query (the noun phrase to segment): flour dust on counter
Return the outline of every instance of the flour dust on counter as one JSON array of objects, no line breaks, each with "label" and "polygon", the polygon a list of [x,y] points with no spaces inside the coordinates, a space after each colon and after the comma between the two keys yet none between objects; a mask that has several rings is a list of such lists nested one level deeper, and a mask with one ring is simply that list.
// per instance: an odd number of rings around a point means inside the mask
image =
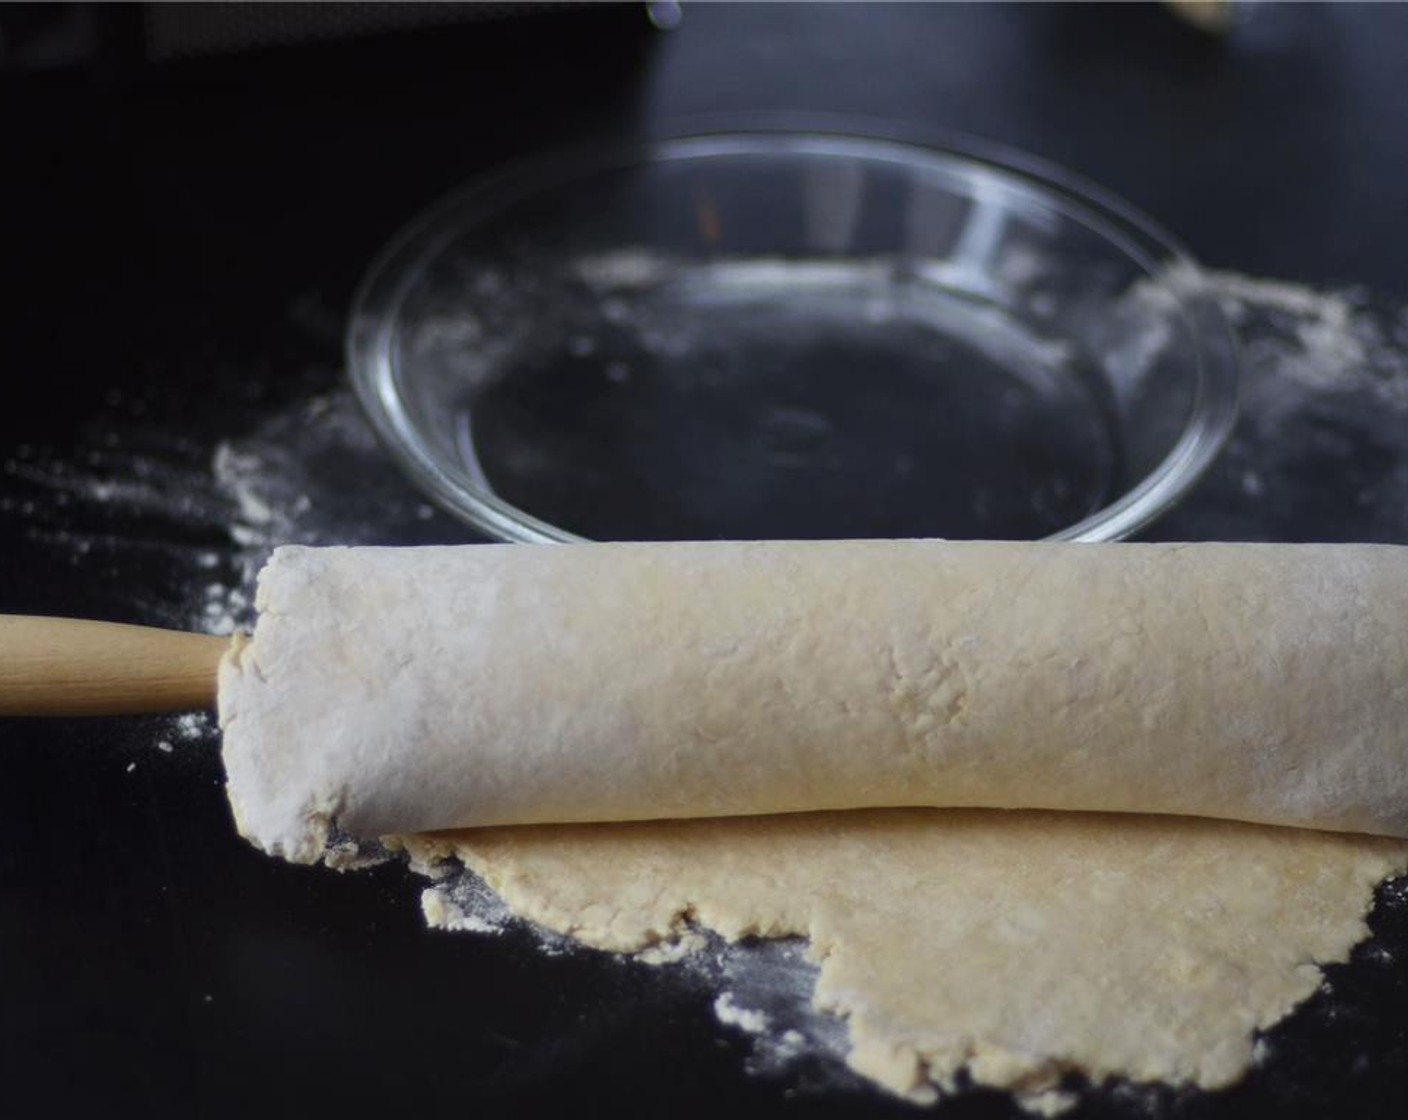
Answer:
[{"label": "flour dust on counter", "polygon": [[[917,1101],[971,1084],[1005,1086],[1031,1111],[1057,1112],[1101,1080],[1106,1107],[1146,1115],[1161,1083],[1221,1087],[1250,1067],[1288,1062],[1275,1042],[1307,996],[1326,1020],[1352,1020],[1355,1004],[1321,970],[1363,940],[1375,884],[1408,864],[1399,842],[1171,819],[903,810],[732,821],[510,829],[406,838],[387,847],[336,836],[325,862],[348,868],[404,855],[429,879],[420,896],[427,923],[474,939],[528,927],[544,953],[625,952],[704,983],[722,1028],[755,1036],[751,1069],[797,1083],[799,1069],[821,1069],[823,1090],[878,1084]],[[0,465],[10,481],[0,514],[75,574],[75,613],[113,611],[113,587],[134,586],[124,620],[226,633],[252,624],[254,576],[276,544],[448,544],[475,539],[467,529],[430,506],[382,453],[349,392],[336,389],[253,415],[237,414],[219,446],[170,436],[140,416],[114,411],[79,448],[21,447]],[[1325,540],[1408,541],[1408,312],[1354,291],[1327,291],[1224,274],[1206,278],[1237,326],[1244,352],[1243,414],[1226,451],[1195,494],[1154,529],[1160,539],[1291,540],[1310,510]],[[158,721],[151,757],[213,747],[218,734],[207,715]],[[1379,890],[1379,916],[1408,909],[1401,879]],[[1351,969],[1379,967],[1384,947],[1363,942]],[[1158,316],[1151,317],[1146,354],[1160,346]]]},{"label": "flour dust on counter", "polygon": [[[710,930],[726,940],[805,937],[805,959],[819,968],[809,1000],[838,1029],[820,1038],[857,1073],[921,1104],[968,1082],[1010,1090],[1030,1109],[1047,1112],[1069,1103],[1066,1075],[1219,1088],[1237,1081],[1254,1061],[1257,1034],[1285,1016],[1322,984],[1318,963],[1340,960],[1368,934],[1363,921],[1377,883],[1408,868],[1408,842],[1186,818],[971,810],[875,810],[710,820],[482,829],[401,840],[421,869],[454,859],[480,876],[511,909],[555,933],[596,948],[635,954]],[[805,1040],[794,1004],[780,1023],[755,991],[739,990],[715,1005],[721,1019],[782,1041],[789,1031]],[[472,928],[461,911],[431,906],[426,918],[445,928]]]},{"label": "flour dust on counter", "polygon": [[[731,939],[686,917],[665,935],[632,948],[629,956],[643,964],[674,969],[691,982],[702,984],[713,994],[713,1009],[718,1022],[751,1038],[748,1071],[769,1077],[794,1075],[803,1062],[813,1067],[812,1088],[857,1088],[864,1081],[844,1065],[848,1039],[844,1020],[819,1009],[812,1001],[819,969],[801,935]],[[535,920],[531,912],[511,903],[465,862],[425,837],[395,838],[391,847],[406,852],[411,868],[432,881],[420,898],[426,925],[441,931],[497,936],[510,929],[528,929],[541,953],[551,956],[596,951],[573,931]]]}]

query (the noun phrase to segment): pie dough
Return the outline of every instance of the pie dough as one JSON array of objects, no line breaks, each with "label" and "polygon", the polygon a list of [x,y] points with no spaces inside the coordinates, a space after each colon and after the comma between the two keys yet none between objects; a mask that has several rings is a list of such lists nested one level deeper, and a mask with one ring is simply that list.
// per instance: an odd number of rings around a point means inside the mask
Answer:
[{"label": "pie dough", "polygon": [[814,1003],[848,1020],[851,1067],[887,1088],[921,1101],[952,1085],[962,1067],[980,1084],[1014,1089],[1027,1105],[1050,1104],[1063,1072],[1219,1087],[1238,1079],[1253,1059],[1256,1032],[1280,1019],[1322,983],[1317,963],[1341,960],[1366,933],[1363,919],[1377,881],[1408,866],[1408,842],[1190,818],[1106,814],[898,809],[710,820],[485,829],[402,840],[419,864],[455,856],[480,874],[519,914],[588,945],[629,952],[676,938],[693,922],[728,937],[803,935],[821,969]]},{"label": "pie dough", "polygon": [[1266,822],[1408,836],[1408,550],[1386,546],[1090,545],[883,541],[278,550],[259,580],[259,625],[224,661],[219,691],[230,796],[242,832],[262,848],[301,861],[321,859],[334,828],[370,837],[470,825],[499,826],[401,840],[420,864],[455,856],[482,874],[514,910],[594,947],[631,951],[678,942],[691,921],[729,936],[802,934],[820,965],[817,1005],[847,1019],[855,1070],[921,1101],[953,1083],[958,1071],[1048,1105],[1064,1071],[1216,1086],[1233,1081],[1251,1061],[1256,1031],[1282,1017],[1320,983],[1316,962],[1340,959],[1362,935],[1373,884],[1408,863],[1404,840],[1265,826]]},{"label": "pie dough", "polygon": [[1408,549],[1367,545],[1177,545],[854,541],[470,546],[455,548],[280,548],[260,577],[256,633],[224,660],[219,689],[229,793],[241,831],[262,848],[301,862],[318,859],[333,825],[358,837],[476,825],[693,817],[908,805],[1062,809],[1185,814],[1408,836]]}]

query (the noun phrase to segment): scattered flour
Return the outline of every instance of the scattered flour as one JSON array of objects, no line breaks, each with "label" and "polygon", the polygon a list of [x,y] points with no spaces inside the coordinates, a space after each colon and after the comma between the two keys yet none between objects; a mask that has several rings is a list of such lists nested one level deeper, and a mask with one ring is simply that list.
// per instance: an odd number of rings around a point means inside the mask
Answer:
[{"label": "scattered flour", "polygon": [[[214,448],[125,422],[122,432],[100,431],[72,455],[35,445],[19,445],[0,467],[7,480],[0,518],[19,521],[29,540],[52,547],[57,561],[109,578],[128,564],[159,562],[172,574],[164,596],[134,602],[135,620],[224,634],[253,625],[253,580],[272,547],[284,543],[450,543],[475,540],[473,533],[427,504],[381,452],[349,392],[336,390],[274,413]],[[1328,539],[1408,540],[1408,336],[1408,309],[1383,306],[1359,291],[1328,291],[1223,273],[1205,278],[1239,332],[1245,364],[1242,417],[1227,449],[1197,493],[1155,529],[1163,539],[1287,539],[1312,514]],[[714,992],[717,1019],[754,1037],[750,1069],[765,1075],[816,1076],[824,1086],[859,1084],[842,1060],[847,1044],[845,1023],[810,1007],[817,971],[796,940],[726,943],[707,931],[693,930],[641,959],[688,974]],[[421,894],[421,910],[431,927],[488,936],[524,926],[481,879],[456,864],[414,868],[431,881]],[[171,718],[155,745],[160,752],[217,739],[213,718],[201,712]],[[1147,333],[1131,338],[1119,361],[1148,363],[1167,342],[1167,325],[1152,316]],[[340,837],[333,864],[362,867],[395,854]],[[1075,1098],[1059,1090],[1029,1106],[1049,1116],[1068,1108]],[[544,953],[586,952],[560,936],[535,930]],[[1408,885],[1383,892],[1382,906],[1408,906]],[[1118,1085],[1113,1091],[1136,1103],[1154,1100],[1146,1088]]]},{"label": "scattered flour", "polygon": [[714,1012],[721,1023],[737,1026],[750,1033],[759,1034],[766,1032],[771,1024],[765,1013],[740,1007],[735,1002],[734,992],[726,991],[717,997],[714,1003]]},{"label": "scattered flour", "polygon": [[177,744],[215,743],[218,738],[218,726],[213,713],[207,712],[189,712],[169,717],[166,732],[167,737],[157,743],[158,749],[167,752],[172,752]]},{"label": "scattered flour", "polygon": [[431,879],[434,883],[421,893],[421,907],[428,927],[450,931],[466,931],[488,934],[502,934],[506,929],[522,924],[503,901],[479,876],[450,861],[426,864],[412,858],[410,862],[414,871]]},{"label": "scattered flour", "polygon": [[844,1020],[817,1010],[812,1001],[820,968],[806,958],[806,943],[796,938],[727,942],[709,933],[709,951],[696,955],[689,964],[708,986],[718,992],[713,1009],[720,1022],[737,1027],[752,1036],[752,1050],[747,1065],[750,1072],[763,1076],[783,1076],[796,1071],[800,1062],[821,1063],[820,1078],[813,1072],[812,1088],[862,1085],[861,1079],[844,1064],[851,1043]]}]

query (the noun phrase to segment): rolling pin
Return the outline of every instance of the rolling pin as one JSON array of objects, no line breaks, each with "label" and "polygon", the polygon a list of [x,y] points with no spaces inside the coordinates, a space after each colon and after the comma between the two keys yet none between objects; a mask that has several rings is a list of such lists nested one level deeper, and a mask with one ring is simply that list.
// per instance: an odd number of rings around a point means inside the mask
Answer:
[{"label": "rolling pin", "polygon": [[[277,549],[258,579],[258,624],[249,639],[104,631],[96,654],[83,624],[10,619],[0,627],[0,711],[121,710],[218,702],[230,799],[240,831],[264,850],[301,862],[317,860],[334,828],[360,837],[483,825],[710,816],[881,806],[974,806],[1187,814],[1408,837],[1408,548],[1374,545],[955,543],[905,540]],[[35,681],[60,668],[53,691]]]},{"label": "rolling pin", "polygon": [[218,663],[230,646],[230,639],[150,627],[78,619],[0,615],[0,715],[116,715],[200,709],[215,706]]}]

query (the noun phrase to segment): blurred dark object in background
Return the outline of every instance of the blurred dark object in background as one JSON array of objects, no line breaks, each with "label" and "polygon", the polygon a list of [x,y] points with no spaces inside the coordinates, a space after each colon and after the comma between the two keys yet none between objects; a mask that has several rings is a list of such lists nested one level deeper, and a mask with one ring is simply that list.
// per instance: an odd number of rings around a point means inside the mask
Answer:
[{"label": "blurred dark object in background", "polygon": [[12,3],[0,5],[0,75],[12,76],[21,73],[61,69],[81,64],[95,57],[98,51],[98,20],[92,3]]},{"label": "blurred dark object in background", "polygon": [[374,2],[51,3],[0,3],[0,76],[12,77],[25,74],[97,66],[107,71],[130,74],[166,64],[268,51],[345,44],[381,37],[430,38],[448,28],[469,29],[492,23],[532,21],[591,8],[598,20],[611,14],[623,27],[643,32],[659,22],[644,3],[591,4],[564,0],[516,0],[512,2],[434,2],[382,0]]},{"label": "blurred dark object in background", "polygon": [[[319,360],[338,361],[341,307],[380,244],[427,202],[488,167],[607,129],[634,129],[650,62],[663,39],[645,3],[285,4],[0,4],[0,129],[8,153],[0,207],[0,279],[12,296],[0,304],[8,361],[35,372],[71,403],[97,400],[114,379],[130,385],[148,371],[183,370],[178,379],[205,377],[211,365],[286,351],[290,292],[328,302]],[[11,429],[36,442],[65,431],[62,408],[52,413],[0,408],[0,439]]]}]

